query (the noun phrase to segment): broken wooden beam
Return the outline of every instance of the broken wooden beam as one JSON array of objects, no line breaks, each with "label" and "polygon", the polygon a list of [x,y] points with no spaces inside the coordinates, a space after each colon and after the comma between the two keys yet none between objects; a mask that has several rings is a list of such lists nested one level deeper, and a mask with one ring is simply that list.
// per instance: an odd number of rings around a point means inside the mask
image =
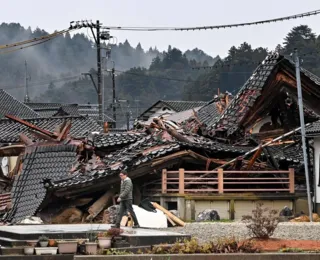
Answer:
[{"label": "broken wooden beam", "polygon": [[246,170],[250,170],[259,156],[261,155],[263,147],[262,149],[261,144],[259,148],[257,151],[256,151],[250,160],[246,168]]},{"label": "broken wooden beam", "polygon": [[19,138],[21,142],[22,142],[26,145],[32,145],[33,143],[33,142],[30,138],[25,135],[26,134],[21,133],[20,135],[19,133]]},{"label": "broken wooden beam", "polygon": [[[265,147],[270,145],[271,144],[284,138],[291,135],[296,132],[301,130],[301,127],[299,127],[282,135],[262,145],[261,147]],[[260,148],[260,145],[255,148],[247,152],[243,155],[243,159],[244,158],[249,155],[253,153]],[[237,160],[237,158],[234,158],[225,164],[221,166],[222,168],[231,164]],[[307,127],[311,125],[311,123],[308,123],[304,126]]]},{"label": "broken wooden beam", "polygon": [[68,135],[70,131],[71,127],[71,122],[69,121],[65,123],[63,128],[60,132],[58,137],[57,138],[58,142],[59,141],[66,139],[66,138]]},{"label": "broken wooden beam", "polygon": [[26,126],[27,127],[37,131],[45,135],[52,137],[57,137],[57,135],[51,132],[41,128],[26,121],[17,117],[10,115],[5,115],[5,117],[21,124]]},{"label": "broken wooden beam", "polygon": [[88,210],[89,216],[86,218],[88,222],[89,221],[93,220],[108,204],[110,200],[111,201],[113,197],[115,192],[113,190],[109,190],[104,194],[96,201],[92,204]]},{"label": "broken wooden beam", "polygon": [[171,218],[174,222],[183,227],[187,224],[180,219],[164,208],[158,204],[154,202],[151,202],[153,206],[157,209],[158,209],[163,212],[163,213]]},{"label": "broken wooden beam", "polygon": [[57,142],[57,140],[56,139],[44,134],[40,132],[39,132],[29,129],[29,132],[32,134],[37,138],[45,140],[52,142]]}]

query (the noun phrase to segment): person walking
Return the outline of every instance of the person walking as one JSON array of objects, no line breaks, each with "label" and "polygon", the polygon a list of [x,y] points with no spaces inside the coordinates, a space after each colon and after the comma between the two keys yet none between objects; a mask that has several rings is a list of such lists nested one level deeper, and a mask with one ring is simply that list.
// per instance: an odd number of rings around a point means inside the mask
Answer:
[{"label": "person walking", "polygon": [[121,183],[120,194],[117,200],[120,204],[120,209],[117,217],[116,222],[112,227],[116,228],[120,228],[120,223],[122,218],[124,214],[130,213],[130,217],[131,216],[134,223],[133,229],[134,228],[138,228],[140,227],[136,216],[132,206],[133,196],[132,197],[133,185],[131,180],[128,176],[128,174],[126,170],[122,170],[119,175],[121,179]]}]

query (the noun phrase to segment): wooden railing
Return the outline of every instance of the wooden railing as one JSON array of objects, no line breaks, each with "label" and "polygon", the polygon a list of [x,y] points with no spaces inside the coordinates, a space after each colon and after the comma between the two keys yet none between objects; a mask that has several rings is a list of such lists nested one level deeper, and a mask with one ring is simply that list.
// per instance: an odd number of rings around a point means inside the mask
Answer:
[{"label": "wooden railing", "polygon": [[[168,171],[164,168],[162,172],[161,193],[165,194],[168,193],[179,193],[179,194],[204,192],[211,193],[217,193],[222,194],[226,192],[286,192],[293,193],[295,192],[294,185],[294,169],[290,169],[286,171],[224,171],[223,169],[219,169],[216,171],[186,171],[183,169],[179,169],[179,171]],[[200,186],[203,185],[210,186],[212,187],[201,188],[190,188],[191,184],[194,187],[194,185]],[[266,177],[260,175],[281,175],[278,177],[271,176]],[[177,188],[168,188],[168,185],[172,186],[173,184]],[[237,188],[240,185],[244,185],[247,187]],[[264,186],[263,188],[256,186]],[[153,191],[157,191],[154,188]]]}]

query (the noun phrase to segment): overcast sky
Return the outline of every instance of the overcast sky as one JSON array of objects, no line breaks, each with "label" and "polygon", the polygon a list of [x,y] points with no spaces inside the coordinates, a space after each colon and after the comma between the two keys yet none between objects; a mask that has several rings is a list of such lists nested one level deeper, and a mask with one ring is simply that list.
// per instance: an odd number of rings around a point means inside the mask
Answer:
[{"label": "overcast sky", "polygon": [[[269,0],[265,1],[251,0],[226,0],[222,1],[212,0],[163,0],[159,1],[153,0],[56,0],[52,1],[36,0],[12,0],[8,1],[1,1],[1,16],[2,22],[18,22],[25,27],[31,26],[34,30],[37,26],[50,32],[67,28],[70,21],[86,19],[99,20],[105,25],[114,26],[196,26],[228,24],[261,20],[280,17],[320,9],[320,0]],[[212,56],[219,55],[224,57],[232,45],[238,46],[245,41],[249,43],[254,47],[267,47],[273,50],[278,43],[282,43],[285,36],[293,27],[302,24],[307,24],[319,35],[320,31],[320,15],[277,23],[240,28],[189,32],[133,32],[113,31],[112,35],[116,36],[119,42],[123,42],[126,38],[135,47],[139,41],[146,50],[151,46],[157,46],[159,50],[167,49],[169,44],[184,51],[188,49],[199,48]]]}]

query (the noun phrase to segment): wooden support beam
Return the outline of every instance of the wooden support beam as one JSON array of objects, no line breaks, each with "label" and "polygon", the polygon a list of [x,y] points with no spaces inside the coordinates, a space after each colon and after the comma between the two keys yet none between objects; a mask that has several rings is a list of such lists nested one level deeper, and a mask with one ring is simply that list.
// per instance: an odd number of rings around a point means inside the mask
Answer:
[{"label": "wooden support beam", "polygon": [[259,149],[256,151],[250,160],[246,168],[246,170],[250,170],[259,156],[261,155],[262,151],[262,146],[260,145]]},{"label": "wooden support beam", "polygon": [[162,193],[165,194],[167,193],[167,169],[163,169],[162,172]]},{"label": "wooden support beam", "polygon": [[10,115],[5,115],[5,117],[21,124],[27,126],[27,127],[37,131],[45,135],[52,137],[57,137],[57,135],[51,132],[41,128],[26,121],[14,116]]},{"label": "wooden support beam", "polygon": [[44,134],[40,132],[37,132],[33,130],[29,129],[29,132],[35,136],[37,138],[45,140],[52,142],[57,142],[57,140],[56,139]]},{"label": "wooden support beam", "polygon": [[295,184],[294,170],[293,168],[289,168],[289,192],[291,193],[295,193],[295,186],[294,188]]},{"label": "wooden support beam", "polygon": [[218,192],[219,194],[223,194],[224,190],[224,185],[223,174],[223,170],[224,169],[220,168],[218,170]]},{"label": "wooden support beam", "polygon": [[179,194],[184,194],[185,183],[184,182],[184,177],[185,175],[184,170],[185,169],[181,168],[179,170]]},{"label": "wooden support beam", "polygon": [[109,190],[103,195],[95,202],[94,202],[88,210],[89,214],[90,215],[86,218],[89,222],[90,221],[96,217],[108,204],[110,200],[111,202],[113,195],[114,197],[114,192],[113,190]]},{"label": "wooden support beam", "polygon": [[58,137],[57,138],[58,141],[64,140],[66,138],[70,131],[71,127],[71,122],[69,121],[67,122],[66,122],[64,127],[60,132]]},{"label": "wooden support beam", "polygon": [[33,143],[33,142],[30,138],[25,135],[26,134],[21,133],[20,135],[19,133],[19,138],[21,142],[22,142],[26,145],[32,145]]},{"label": "wooden support beam", "polygon": [[164,208],[158,204],[154,202],[152,202],[153,206],[157,209],[158,209],[164,213],[171,218],[174,222],[183,227],[185,226],[185,222],[184,222],[180,219]]}]

